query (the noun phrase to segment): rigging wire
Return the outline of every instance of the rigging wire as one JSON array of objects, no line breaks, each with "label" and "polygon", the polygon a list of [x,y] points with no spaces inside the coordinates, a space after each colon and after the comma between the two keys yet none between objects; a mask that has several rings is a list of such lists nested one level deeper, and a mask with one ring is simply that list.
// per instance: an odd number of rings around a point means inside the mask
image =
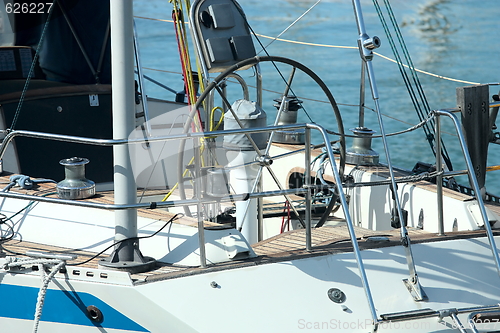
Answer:
[{"label": "rigging wire", "polygon": [[[348,49],[357,50],[360,49],[356,46],[346,46],[327,44],[306,42],[280,38],[279,37],[282,33],[275,37],[257,33],[256,36],[277,41],[301,45],[321,47],[331,48]],[[418,68],[414,68],[415,71],[426,75],[449,81],[473,85],[478,85],[482,83],[477,82],[453,78],[419,69]],[[136,18],[155,21],[170,23],[174,23],[174,20],[164,19],[160,19],[141,16],[133,16]],[[381,58],[386,60],[397,64],[399,62],[391,58],[380,53],[374,51],[373,54]],[[144,67],[144,68],[149,70],[175,74],[182,74],[178,72],[157,69]],[[490,85],[500,85],[500,82],[487,83]],[[403,66],[408,68],[409,66],[405,64],[400,64]],[[185,24],[189,24],[189,22],[184,22]],[[270,45],[270,42],[266,47]]]},{"label": "rigging wire", "polygon": [[[256,33],[251,26],[241,8],[235,3],[235,6],[243,19],[244,20],[246,25],[254,36],[260,46],[264,52],[269,58],[271,56],[270,55],[260,39],[258,37]],[[274,61],[271,61],[272,64],[276,71],[280,76],[283,81],[291,93],[292,97],[297,97],[294,91],[293,91],[292,87],[290,87],[287,80],[279,69]],[[304,105],[299,101],[299,103],[308,119],[313,123],[315,123],[312,119],[312,118],[307,111]],[[314,3],[313,7],[317,5],[315,4]]]},{"label": "rigging wire", "polygon": [[[410,76],[402,65],[403,62],[395,43],[384,15],[378,2],[378,0],[373,0],[377,12],[385,32],[390,45],[398,64],[399,69],[417,114],[421,122],[424,118],[426,113],[430,112],[430,107],[414,67],[403,37],[397,23],[390,4],[387,0],[383,0],[390,20],[405,59],[408,65]],[[431,129],[426,123],[423,127],[423,129],[434,156],[436,156],[436,152],[434,144],[435,139],[434,132],[434,121],[431,121],[432,127]],[[448,153],[443,142],[441,142],[442,148],[441,154],[449,170],[453,169]]]},{"label": "rigging wire", "polygon": [[[327,44],[306,42],[293,40],[270,36],[258,33],[254,35],[262,38],[294,44],[319,47],[331,48],[346,49],[359,50],[358,46],[347,46]],[[478,85],[482,83],[459,79],[453,78],[419,69],[414,67],[415,71],[426,75],[449,81],[473,85]],[[140,16],[133,16],[136,18],[148,20],[164,22],[169,23],[174,23],[174,20],[162,19],[158,19]],[[382,54],[374,51],[373,54],[381,58],[394,63],[398,65],[398,61]],[[143,67],[143,69],[168,73],[175,74],[183,74],[179,72]],[[500,82],[487,83],[493,85],[500,85]],[[408,69],[410,67],[403,63],[400,64]],[[189,22],[184,22],[185,24],[189,24]],[[266,46],[267,48],[271,43]]]},{"label": "rigging wire", "polygon": [[[345,46],[325,44],[313,43],[297,41],[287,39],[279,38],[281,34],[277,37],[273,37],[261,34],[258,34],[252,31],[255,36],[282,42],[304,45],[309,46],[345,49],[358,50],[358,47],[352,46]],[[413,67],[412,70],[423,74],[445,80],[467,84],[475,85],[480,83],[458,79],[436,74]],[[381,58],[407,68],[411,67],[399,60],[395,60],[377,52],[372,52],[377,56],[381,57]],[[175,74],[183,74],[178,72],[145,67],[143,69],[154,71]],[[172,23],[176,23],[172,20],[158,19],[139,16],[134,16],[137,18]],[[386,114],[382,114],[383,116],[411,126],[412,124],[400,119],[390,116]],[[317,100],[304,97],[297,97],[303,100],[310,100],[324,103],[328,103],[327,101]],[[339,105],[360,107],[359,105],[355,105],[343,103],[338,103]],[[262,90],[278,94],[282,94],[279,92],[268,89],[264,89]],[[456,136],[454,133],[442,132],[452,136]],[[374,111],[373,109],[365,106],[365,108]],[[397,133],[403,133],[409,130],[405,130]],[[204,81],[200,80],[200,86]],[[309,119],[312,121],[311,117],[308,115]],[[492,85],[499,83],[491,83]],[[188,24],[188,21],[183,23]],[[270,45],[270,42],[266,47]],[[232,82],[229,79],[228,82]],[[389,135],[395,135],[394,133]],[[345,136],[349,137],[351,136],[347,135]],[[418,126],[418,124],[413,126]]]},{"label": "rigging wire", "polygon": [[[417,72],[419,72],[446,80],[458,82],[475,85],[479,83],[472,82],[455,79],[423,71],[416,69]],[[415,125],[401,119],[382,113],[382,116],[399,122],[406,125],[412,126],[416,126],[419,124],[415,124]],[[321,103],[328,104],[328,101],[322,100],[301,96],[296,96],[301,100],[306,100]],[[163,72],[173,74],[181,74],[183,73],[144,67],[143,69],[154,71]],[[337,46],[322,44],[314,44],[318,46],[331,47],[337,47],[341,48],[354,49],[358,50],[358,47]],[[359,108],[360,105],[346,103],[342,103],[338,102],[337,104],[339,105]],[[272,93],[279,94],[283,93],[269,89],[263,88],[263,90]],[[397,61],[385,56],[378,54],[383,58],[395,63],[397,63]],[[442,131],[442,133],[452,136],[457,136],[456,134],[446,131]],[[367,106],[363,106],[364,108],[369,110],[373,112],[377,112],[374,109]],[[226,80],[226,82],[233,83],[237,83],[236,81]],[[302,44],[311,45],[311,43],[296,42]],[[344,134],[347,137],[354,137],[356,136]],[[259,35],[265,38],[273,38],[263,35]],[[500,83],[491,83],[491,85],[496,85]],[[247,86],[254,88],[256,87],[252,85]],[[295,41],[283,40],[284,41],[294,42]],[[396,135],[392,133],[387,136]],[[408,66],[403,64],[403,66],[408,67]],[[375,138],[379,136],[374,136]]]},{"label": "rigging wire", "polygon": [[320,0],[319,0],[309,8],[280,33],[267,44],[262,50],[257,53],[257,55],[259,54],[266,49],[280,37],[285,33],[298,22],[313,9],[317,5],[322,1]]},{"label": "rigging wire", "polygon": [[54,6],[57,2],[57,0],[54,0],[50,10],[49,10],[46,22],[45,23],[36,49],[35,54],[31,63],[30,69],[23,88],[11,125],[9,131],[15,130],[14,129],[19,117],[24,100],[27,90],[34,72],[35,65],[38,59],[41,47],[43,45],[44,39],[49,22],[51,18]]}]

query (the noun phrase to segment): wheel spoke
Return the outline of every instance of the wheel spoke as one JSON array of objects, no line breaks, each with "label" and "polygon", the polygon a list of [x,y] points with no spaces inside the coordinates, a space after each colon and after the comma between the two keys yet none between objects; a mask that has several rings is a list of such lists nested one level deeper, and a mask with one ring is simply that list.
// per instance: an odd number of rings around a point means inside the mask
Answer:
[{"label": "wheel spoke", "polygon": [[[315,73],[305,66],[293,60],[281,57],[268,56],[264,57],[256,57],[248,59],[234,65],[227,69],[215,78],[205,89],[192,109],[184,128],[184,133],[188,133],[195,114],[207,97],[213,97],[213,90],[217,91],[224,105],[227,105],[227,112],[231,113],[239,127],[243,128],[243,124],[232,107],[220,85],[237,70],[244,67],[255,66],[257,69],[262,62],[270,62],[277,68],[276,63],[279,63],[291,66],[292,68],[283,93],[280,106],[278,110],[274,125],[278,125],[280,117],[287,107],[288,102],[286,99],[290,92],[295,98],[295,94],[291,87],[293,81],[294,81],[297,69],[313,80],[322,90],[326,96],[333,110],[336,119],[339,136],[340,152],[340,157],[339,172],[342,178],[345,164],[345,141],[343,124],[339,109],[333,96],[325,84]],[[275,132],[272,130],[267,144],[263,150],[260,149],[250,133],[245,133],[246,139],[255,152],[257,158],[255,163],[261,163],[255,179],[252,184],[251,193],[255,193],[258,189],[259,180],[262,178],[263,168],[265,167],[279,190],[284,191],[285,189],[268,162]],[[185,199],[185,190],[183,182],[182,173],[184,169],[183,162],[183,158],[186,139],[182,139],[179,148],[178,177],[179,181],[179,188],[181,199]],[[288,195],[283,195],[302,225],[305,226],[305,223]],[[261,93],[257,95],[257,101],[262,99]],[[284,82],[284,77],[280,74]],[[306,168],[311,167],[306,164]]]}]

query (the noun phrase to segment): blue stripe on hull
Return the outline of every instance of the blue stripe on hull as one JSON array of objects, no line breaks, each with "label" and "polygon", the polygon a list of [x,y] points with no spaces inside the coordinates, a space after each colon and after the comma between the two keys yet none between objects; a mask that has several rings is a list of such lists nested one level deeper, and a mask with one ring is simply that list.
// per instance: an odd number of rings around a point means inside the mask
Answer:
[{"label": "blue stripe on hull", "polygon": [[[90,294],[81,292],[48,289],[46,293],[41,320],[49,322],[106,328],[140,332],[149,332],[145,328],[133,321],[98,298]],[[2,302],[0,302],[0,317],[30,320],[33,320],[34,316],[39,288],[0,284],[0,294],[2,298]],[[103,319],[101,323],[97,323],[91,320],[87,315],[87,307],[91,305],[96,306],[103,313]]]}]

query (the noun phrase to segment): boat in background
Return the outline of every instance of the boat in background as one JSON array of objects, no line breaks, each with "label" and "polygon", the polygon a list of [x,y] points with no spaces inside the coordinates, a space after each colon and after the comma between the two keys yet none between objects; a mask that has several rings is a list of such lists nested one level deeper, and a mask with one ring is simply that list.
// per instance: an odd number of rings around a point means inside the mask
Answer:
[{"label": "boat in background", "polygon": [[[0,107],[3,136],[0,151],[4,187],[0,194],[1,265],[0,290],[5,298],[0,304],[0,326],[10,332],[253,332],[257,331],[430,332],[494,332],[500,319],[500,259],[498,254],[500,199],[484,190],[488,144],[496,140],[493,131],[499,106],[498,95],[490,101],[489,85],[470,86],[457,89],[457,107],[429,110],[409,132],[423,127],[437,159],[428,163],[419,162],[411,172],[393,165],[384,125],[372,58],[382,39],[367,32],[359,0],[353,0],[361,67],[359,126],[345,133],[340,107],[324,81],[306,65],[284,57],[257,54],[253,43],[258,42],[240,4],[232,0],[173,1],[173,13],[185,85],[174,101],[147,98],[131,1],[79,1],[59,0],[40,9],[41,26],[31,24],[16,3],[6,7],[12,28],[22,26],[39,37],[36,42],[22,34],[14,37],[11,46],[0,47]],[[441,124],[446,118],[453,126],[468,170],[454,170],[441,140]],[[401,58],[394,52],[414,104],[422,103],[423,91],[407,53]],[[323,116],[335,119],[335,128],[324,127],[321,120],[300,123],[301,115],[316,107],[318,93],[328,103]],[[377,116],[379,136],[365,123],[364,116],[367,81]],[[389,2],[384,0],[384,12],[375,0],[383,25],[396,24]],[[372,139],[382,139],[387,161],[383,164],[371,146]],[[277,69],[274,79],[262,76],[264,65]],[[457,185],[454,176],[467,174],[470,185]],[[192,37],[196,56],[189,55],[188,34]],[[395,37],[386,36],[396,51]],[[189,33],[184,26],[189,12]],[[271,117],[270,102],[277,113]],[[196,57],[198,70],[190,62]]]}]

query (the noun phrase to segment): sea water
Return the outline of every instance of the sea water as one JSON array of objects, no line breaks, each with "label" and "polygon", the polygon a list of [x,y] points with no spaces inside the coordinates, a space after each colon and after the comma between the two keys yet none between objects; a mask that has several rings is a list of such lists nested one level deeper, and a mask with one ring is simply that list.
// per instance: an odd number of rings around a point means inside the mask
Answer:
[{"label": "sea water", "polygon": [[[289,28],[294,21],[315,4],[317,0],[240,0],[252,28],[257,34],[274,37],[289,29],[279,37],[296,43],[287,42],[261,37],[255,43],[257,51],[263,56],[261,44],[265,46],[268,54],[290,58],[303,64],[319,75],[328,86],[340,107],[346,131],[359,125],[359,108],[351,105],[359,104],[359,86],[361,62],[358,50],[350,48],[334,48],[329,46],[357,46],[358,32],[351,0],[322,0],[303,18]],[[445,77],[476,83],[500,82],[500,14],[499,0],[392,0],[391,5],[415,68]],[[142,66],[147,68],[144,73],[177,91],[182,90],[183,84],[175,32],[171,19],[172,5],[164,0],[136,0],[134,7],[141,51]],[[419,121],[397,67],[394,63],[376,55],[372,61],[379,95],[379,102],[386,132],[391,133],[409,128]],[[419,130],[387,139],[393,164],[411,170],[417,161],[431,163],[435,160],[423,130]],[[430,109],[451,108],[456,106],[456,88],[469,84],[418,73],[418,79],[422,86]],[[381,38],[382,44],[377,53],[395,59],[372,1],[361,1],[367,33]],[[323,104],[314,104],[305,99],[306,108],[299,116],[299,122],[315,122],[335,130],[336,122],[331,109]],[[449,121],[444,120],[444,142],[456,171],[465,167],[455,132]],[[313,83],[304,81],[304,89],[297,88],[297,95],[302,98],[326,99]],[[152,97],[173,100],[176,95],[148,82],[145,92]],[[500,170],[487,174],[487,191],[500,195]],[[363,124],[380,133],[376,113],[366,109]],[[500,147],[490,144],[488,165],[500,165]],[[385,163],[386,159],[381,139],[373,139],[373,147],[380,155],[381,162]],[[277,110],[273,107],[273,96],[269,95],[263,104],[271,119]],[[264,81],[264,88],[273,88],[281,93],[285,85],[277,80]],[[366,105],[373,109],[372,97],[367,83]],[[275,69],[270,66],[262,66],[264,78]],[[490,86],[490,95],[498,93],[500,86]],[[289,76],[290,68],[283,68],[284,77]],[[323,46],[311,46],[304,43],[320,44]],[[153,20],[138,17],[159,19]],[[383,1],[379,0],[383,9]]]}]

